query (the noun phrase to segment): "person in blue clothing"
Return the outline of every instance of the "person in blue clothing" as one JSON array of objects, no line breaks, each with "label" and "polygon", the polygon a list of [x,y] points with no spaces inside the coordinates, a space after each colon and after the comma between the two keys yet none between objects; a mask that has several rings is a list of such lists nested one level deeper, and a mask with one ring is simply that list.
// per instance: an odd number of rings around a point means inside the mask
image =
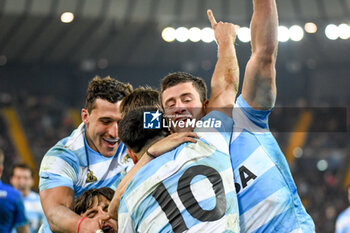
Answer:
[{"label": "person in blue clothing", "polygon": [[[1,205],[0,212],[0,232],[5,233],[10,233],[12,229],[16,229],[18,233],[29,233],[28,222],[25,215],[25,211],[22,197],[20,192],[8,185],[4,184],[0,181],[0,207]],[[0,149],[0,180],[2,175],[4,167],[4,153]]]},{"label": "person in blue clothing", "polygon": [[18,163],[13,166],[11,171],[10,180],[11,185],[19,191],[20,191],[23,197],[24,201],[26,216],[28,218],[30,230],[31,233],[37,233],[41,225],[44,218],[44,214],[41,206],[39,194],[31,190],[34,184],[34,177],[33,171],[27,164],[23,163]]},{"label": "person in blue clothing", "polygon": [[43,233],[52,232],[76,232],[79,224],[80,232],[89,233],[94,233],[99,229],[99,223],[93,219],[85,219],[81,222],[81,217],[72,211],[73,202],[75,198],[81,195],[84,191],[92,188],[109,187],[115,189],[121,179],[126,173],[128,168],[133,165],[132,162],[125,153],[125,147],[120,141],[118,134],[118,123],[121,119],[120,104],[123,98],[132,92],[132,88],[130,84],[125,84],[109,77],[104,78],[96,77],[89,84],[87,92],[85,107],[81,110],[82,121],[81,125],[68,137],[61,140],[45,154],[41,163],[39,175],[40,179],[39,185],[41,202],[47,220],[45,220],[42,229]]},{"label": "person in blue clothing", "polygon": [[[350,233],[350,207],[348,207],[339,214],[336,220],[335,229],[335,233]],[[350,203],[350,185],[348,185],[347,190],[348,200]]]}]

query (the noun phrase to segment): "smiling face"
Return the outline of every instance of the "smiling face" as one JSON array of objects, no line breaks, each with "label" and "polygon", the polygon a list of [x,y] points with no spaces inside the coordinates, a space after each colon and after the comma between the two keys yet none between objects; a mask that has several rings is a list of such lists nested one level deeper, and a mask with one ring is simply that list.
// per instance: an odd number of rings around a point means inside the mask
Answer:
[{"label": "smiling face", "polygon": [[[206,100],[203,104],[201,101],[200,96],[197,90],[193,85],[192,82],[183,82],[170,87],[164,90],[162,94],[162,106],[164,107],[165,113],[169,120],[175,122],[185,121],[188,119],[194,119],[199,120],[204,116],[205,112],[205,108],[207,104]],[[177,127],[171,129],[175,132],[186,132],[194,130],[190,127],[187,128],[181,127],[177,126]]]},{"label": "smiling face", "polygon": [[90,147],[95,151],[101,154],[106,157],[110,157],[114,156],[118,148],[120,141],[118,135],[118,123],[121,119],[120,104],[121,101],[114,103],[104,100],[100,98],[95,99],[94,107],[89,114],[87,109],[82,109],[82,117],[83,121],[86,126],[86,133],[87,141]]},{"label": "smiling face", "polygon": [[105,197],[102,195],[94,196],[93,203],[85,212],[80,214],[80,216],[95,219],[99,222],[100,226],[100,230],[101,229],[106,233],[116,233],[117,231],[117,221],[113,219],[112,220],[108,214],[108,209],[110,201]]}]

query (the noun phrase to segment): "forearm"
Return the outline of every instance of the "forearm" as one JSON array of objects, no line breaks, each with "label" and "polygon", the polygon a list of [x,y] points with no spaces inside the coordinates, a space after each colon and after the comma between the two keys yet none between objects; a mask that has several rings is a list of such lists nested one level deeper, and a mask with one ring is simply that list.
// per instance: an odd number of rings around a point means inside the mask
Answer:
[{"label": "forearm", "polygon": [[273,55],[275,58],[277,54],[278,40],[278,17],[276,4],[275,0],[254,0],[254,10],[251,23],[251,35],[252,53],[255,54],[255,53],[259,56],[267,57],[267,59],[270,59],[269,56]]},{"label": "forearm", "polygon": [[67,207],[62,205],[58,205],[53,208],[49,211],[47,213],[47,218],[51,229],[54,233],[55,232],[76,233],[77,229],[77,225],[79,221],[82,217],[73,212],[70,208]]},{"label": "forearm", "polygon": [[233,89],[237,93],[239,82],[239,70],[238,63],[236,55],[236,51],[233,42],[229,43],[226,43],[218,46],[218,58],[213,75],[211,82],[211,86],[212,88],[216,86],[224,84],[226,88]]}]

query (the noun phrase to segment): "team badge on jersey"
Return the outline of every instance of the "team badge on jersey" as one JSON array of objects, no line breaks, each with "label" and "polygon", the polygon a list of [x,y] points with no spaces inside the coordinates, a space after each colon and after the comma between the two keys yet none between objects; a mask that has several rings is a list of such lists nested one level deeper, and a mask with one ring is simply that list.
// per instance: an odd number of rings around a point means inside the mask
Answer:
[{"label": "team badge on jersey", "polygon": [[88,183],[92,182],[97,181],[97,180],[96,176],[94,176],[92,171],[89,169],[88,168],[87,178],[86,179],[86,183]]},{"label": "team badge on jersey", "polygon": [[145,111],[143,115],[143,128],[146,129],[160,129],[161,127],[161,114],[158,110],[156,111]]}]

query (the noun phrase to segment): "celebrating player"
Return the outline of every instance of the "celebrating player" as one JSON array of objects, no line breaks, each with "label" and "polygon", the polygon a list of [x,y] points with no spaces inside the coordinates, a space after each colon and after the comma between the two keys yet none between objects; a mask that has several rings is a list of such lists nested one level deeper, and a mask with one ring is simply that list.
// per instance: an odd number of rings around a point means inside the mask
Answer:
[{"label": "celebrating player", "polygon": [[[122,232],[182,232],[188,230],[199,232],[238,232],[238,210],[232,170],[228,150],[230,135],[229,131],[232,126],[232,119],[219,111],[212,111],[201,119],[204,121],[211,118],[215,118],[221,122],[221,126],[213,129],[217,133],[209,133],[205,138],[193,143],[186,143],[179,146],[175,149],[156,158],[144,165],[135,175],[127,187],[120,201],[118,217],[118,230]],[[135,162],[145,156],[154,156],[147,151],[149,147],[169,134],[168,129],[143,129],[143,117],[145,113],[157,114],[158,108],[139,108],[128,112],[120,123],[120,137],[128,148]],[[203,132],[198,135],[207,134]]]},{"label": "celebrating player", "polygon": [[[69,137],[63,139],[47,152],[42,161],[40,171],[40,196],[43,208],[48,222],[44,221],[43,233],[54,231],[63,232],[76,232],[81,217],[71,210],[74,198],[80,195],[86,190],[93,188],[106,187],[110,187],[115,188],[125,173],[127,168],[133,162],[124,158],[125,147],[120,142],[118,135],[118,123],[121,119],[120,106],[121,100],[132,91],[131,85],[122,83],[109,77],[105,78],[96,77],[89,84],[86,100],[85,108],[83,108],[81,113],[83,122]],[[98,222],[93,219],[85,219],[79,226],[81,232],[88,233],[95,233],[99,228]]]},{"label": "celebrating player", "polygon": [[268,128],[268,117],[274,105],[276,97],[276,78],[275,65],[278,42],[277,38],[278,18],[275,0],[254,0],[254,11],[251,24],[251,38],[252,54],[246,67],[242,93],[238,98],[231,115],[234,121],[233,131],[230,148],[232,166],[234,170],[239,206],[241,232],[315,232],[313,221],[304,208],[298,195],[288,164],[278,145]]}]

